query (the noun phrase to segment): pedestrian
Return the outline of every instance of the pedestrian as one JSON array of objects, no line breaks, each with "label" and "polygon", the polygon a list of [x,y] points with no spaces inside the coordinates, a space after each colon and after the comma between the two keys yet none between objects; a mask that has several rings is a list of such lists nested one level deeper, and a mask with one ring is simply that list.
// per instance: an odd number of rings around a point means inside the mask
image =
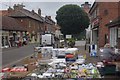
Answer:
[{"label": "pedestrian", "polygon": [[25,37],[23,39],[23,45],[26,45],[26,41],[27,41]]},{"label": "pedestrian", "polygon": [[22,43],[21,37],[19,40],[18,47],[21,47]]}]

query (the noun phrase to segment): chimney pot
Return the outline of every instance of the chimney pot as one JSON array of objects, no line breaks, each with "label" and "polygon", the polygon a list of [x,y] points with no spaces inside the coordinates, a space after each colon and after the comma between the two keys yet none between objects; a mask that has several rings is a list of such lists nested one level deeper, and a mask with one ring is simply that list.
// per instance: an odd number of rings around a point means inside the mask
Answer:
[{"label": "chimney pot", "polygon": [[42,16],[41,15],[41,9],[39,7],[38,11],[38,15]]}]

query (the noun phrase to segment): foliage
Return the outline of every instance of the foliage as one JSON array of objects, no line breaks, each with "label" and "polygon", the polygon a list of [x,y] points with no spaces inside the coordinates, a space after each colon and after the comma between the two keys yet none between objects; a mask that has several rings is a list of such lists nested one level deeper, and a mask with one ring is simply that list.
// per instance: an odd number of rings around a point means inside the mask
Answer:
[{"label": "foliage", "polygon": [[75,43],[75,39],[73,38],[69,38],[71,39],[67,39],[68,44],[70,47],[74,47]]},{"label": "foliage", "polygon": [[84,28],[87,28],[89,24],[89,19],[87,13],[85,13],[83,9],[81,9],[78,5],[68,4],[70,5],[65,5],[59,9],[56,13],[57,13],[56,20],[57,20],[57,24],[61,26],[61,31],[64,35],[69,34],[78,34],[84,30],[86,29]]}]

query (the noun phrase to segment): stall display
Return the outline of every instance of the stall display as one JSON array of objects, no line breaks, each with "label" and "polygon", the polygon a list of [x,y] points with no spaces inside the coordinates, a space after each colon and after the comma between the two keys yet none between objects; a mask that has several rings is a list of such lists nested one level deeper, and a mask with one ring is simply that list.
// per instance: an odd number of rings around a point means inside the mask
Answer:
[{"label": "stall display", "polygon": [[97,67],[95,66],[100,66],[101,63],[100,63],[97,65],[96,65],[92,63],[85,64],[85,57],[82,55],[78,55],[77,53],[78,49],[76,48],[60,48],[62,49],[58,48],[58,50],[57,48],[53,49],[52,54],[52,60],[51,58],[49,63],[46,64],[50,66],[49,67],[45,67],[45,71],[43,72],[41,73],[43,74],[39,74],[37,75],[38,78],[38,75],[39,75],[40,78],[101,78],[100,74]]},{"label": "stall display", "polygon": [[9,72],[10,70],[10,68],[4,68],[3,67],[2,72]]},{"label": "stall display", "polygon": [[[44,58],[48,57],[46,58],[51,57],[52,57],[52,53],[52,51],[53,47],[42,47],[41,49],[42,57]],[[51,56],[49,56],[47,55],[51,55]]]},{"label": "stall display", "polygon": [[21,67],[15,67],[10,70],[12,72],[26,72],[27,70],[27,68]]},{"label": "stall display", "polygon": [[102,76],[104,75],[115,74],[116,72],[116,65],[114,64],[105,64],[101,62],[98,62],[97,65],[96,65],[99,71]]}]

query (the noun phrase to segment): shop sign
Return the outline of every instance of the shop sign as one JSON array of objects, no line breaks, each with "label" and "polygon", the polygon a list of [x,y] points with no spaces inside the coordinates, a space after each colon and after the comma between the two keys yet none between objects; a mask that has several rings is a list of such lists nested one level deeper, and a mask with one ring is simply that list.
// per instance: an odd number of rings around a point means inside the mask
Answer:
[{"label": "shop sign", "polygon": [[72,38],[72,35],[66,35],[66,37],[67,39]]}]

